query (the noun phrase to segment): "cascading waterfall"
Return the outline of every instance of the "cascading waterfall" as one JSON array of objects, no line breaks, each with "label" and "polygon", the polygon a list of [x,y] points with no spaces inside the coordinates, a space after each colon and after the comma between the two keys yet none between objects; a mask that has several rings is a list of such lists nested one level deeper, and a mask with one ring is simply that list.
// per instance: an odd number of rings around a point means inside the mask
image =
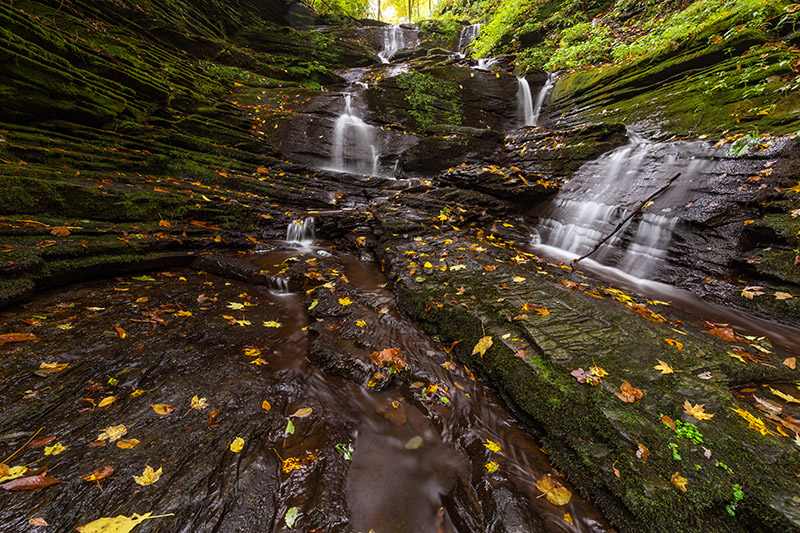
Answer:
[{"label": "cascading waterfall", "polygon": [[458,47],[456,55],[461,58],[465,57],[464,51],[476,38],[480,30],[481,24],[479,23],[474,24],[463,27],[460,35]]},{"label": "cascading waterfall", "polygon": [[497,62],[497,58],[493,57],[487,58],[480,58],[476,60],[476,68],[482,70],[488,70],[491,66]]},{"label": "cascading waterfall", "polygon": [[679,210],[683,209],[691,193],[692,184],[708,168],[714,156],[714,149],[704,144],[683,142],[663,143],[649,142],[631,133],[631,142],[590,163],[585,164],[561,190],[543,214],[536,228],[538,233],[534,238],[534,245],[553,247],[573,253],[576,258],[590,251],[651,194],[680,171],[681,177],[646,207],[639,216],[633,218],[590,257],[603,264],[616,267],[636,277],[645,278],[664,264],[674,231],[679,223]]},{"label": "cascading waterfall", "polygon": [[363,121],[357,114],[352,104],[352,94],[347,92],[344,96],[344,110],[335,121],[332,142],[332,170],[367,175],[377,176],[379,155],[375,142],[374,128]]},{"label": "cascading waterfall", "polygon": [[518,77],[517,105],[519,121],[524,126],[534,126],[539,125],[539,120],[544,103],[547,97],[555,84],[556,78],[551,72],[546,83],[539,91],[535,104],[533,101],[529,83],[525,77]]},{"label": "cascading waterfall", "polygon": [[399,25],[390,25],[381,29],[383,40],[383,49],[378,55],[383,64],[388,64],[395,53],[402,49],[416,46],[418,43],[417,30],[404,28]]},{"label": "cascading waterfall", "polygon": [[288,224],[287,228],[286,241],[295,244],[307,245],[312,243],[315,238],[315,230],[313,217],[307,217],[302,220],[296,220]]}]

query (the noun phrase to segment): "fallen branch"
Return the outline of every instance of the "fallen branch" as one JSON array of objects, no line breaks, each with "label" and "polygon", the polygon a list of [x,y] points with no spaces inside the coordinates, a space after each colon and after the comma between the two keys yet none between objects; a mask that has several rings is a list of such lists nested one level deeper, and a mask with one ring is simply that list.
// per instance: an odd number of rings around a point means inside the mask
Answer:
[{"label": "fallen branch", "polygon": [[626,217],[607,235],[594,246],[590,251],[578,258],[574,259],[571,263],[573,270],[580,261],[586,258],[597,250],[616,233],[629,221],[643,209],[655,198],[667,189],[677,178],[681,176],[681,172],[674,176],[664,185],[649,196],[634,210]]}]

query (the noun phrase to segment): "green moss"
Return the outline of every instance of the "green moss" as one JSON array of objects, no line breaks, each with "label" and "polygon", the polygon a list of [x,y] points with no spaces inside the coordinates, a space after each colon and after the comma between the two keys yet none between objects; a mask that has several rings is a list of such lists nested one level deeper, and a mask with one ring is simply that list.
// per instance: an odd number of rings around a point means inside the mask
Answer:
[{"label": "green moss", "polygon": [[424,129],[437,124],[443,124],[460,125],[462,121],[460,94],[458,88],[448,82],[440,81],[428,73],[418,72],[408,72],[400,75],[397,80],[398,86],[405,91],[405,99],[411,107],[409,113],[415,120],[419,128]]}]

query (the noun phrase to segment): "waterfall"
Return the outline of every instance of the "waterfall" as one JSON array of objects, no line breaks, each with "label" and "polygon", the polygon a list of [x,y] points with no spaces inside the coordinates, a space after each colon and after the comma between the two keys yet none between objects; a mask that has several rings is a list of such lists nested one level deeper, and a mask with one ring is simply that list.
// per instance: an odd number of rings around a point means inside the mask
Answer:
[{"label": "waterfall", "polygon": [[555,84],[556,78],[551,72],[546,83],[539,91],[535,104],[533,102],[529,84],[527,80],[523,77],[518,78],[517,106],[519,121],[524,126],[532,126],[539,125],[539,119],[544,102]]},{"label": "waterfall", "polygon": [[390,25],[381,29],[383,41],[383,49],[378,55],[383,64],[388,64],[395,53],[404,48],[414,47],[418,44],[417,29],[406,29],[399,25]]},{"label": "waterfall", "polygon": [[497,57],[490,57],[488,58],[478,58],[476,64],[476,68],[482,70],[488,70],[490,66],[497,62]]},{"label": "waterfall", "polygon": [[633,134],[630,143],[611,152],[595,161],[583,165],[562,189],[542,215],[536,229],[538,233],[534,238],[534,243],[572,252],[576,258],[590,251],[653,192],[665,184],[668,179],[680,172],[682,176],[643,210],[641,215],[633,218],[608,241],[603,244],[591,257],[602,264],[614,266],[638,278],[646,277],[664,265],[673,233],[680,221],[679,213],[688,200],[693,182],[710,166],[715,150],[705,144],[683,142],[661,143],[649,142]]},{"label": "waterfall", "polygon": [[460,35],[457,53],[459,57],[463,58],[465,49],[475,40],[480,30],[481,24],[479,23],[474,24],[463,27]]},{"label": "waterfall", "polygon": [[352,94],[347,92],[344,96],[344,109],[335,122],[332,143],[332,170],[374,176],[378,175],[378,167],[379,153],[374,141],[374,128],[363,121],[357,114],[352,105]]},{"label": "waterfall", "polygon": [[315,230],[313,217],[308,217],[303,220],[296,220],[288,224],[287,228],[286,241],[290,243],[305,245],[311,244],[315,238]]}]

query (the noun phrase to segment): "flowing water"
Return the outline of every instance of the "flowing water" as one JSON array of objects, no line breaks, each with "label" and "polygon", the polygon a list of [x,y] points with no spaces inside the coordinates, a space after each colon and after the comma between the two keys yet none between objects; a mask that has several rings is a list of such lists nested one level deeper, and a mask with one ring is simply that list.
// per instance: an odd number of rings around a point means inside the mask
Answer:
[{"label": "flowing water", "polygon": [[304,245],[310,245],[315,240],[315,234],[314,217],[307,217],[302,220],[295,220],[287,225],[287,229],[286,242]]},{"label": "flowing water", "polygon": [[418,36],[418,30],[415,28],[407,28],[400,25],[390,25],[380,29],[383,43],[383,50],[377,55],[384,65],[390,63],[392,56],[400,50],[406,48],[416,47],[419,41]]},{"label": "flowing water", "polygon": [[342,112],[334,123],[334,131],[332,140],[331,169],[337,171],[376,176],[378,175],[379,151],[376,143],[374,127],[366,123],[359,115],[353,104],[354,93],[344,93],[343,98],[344,103]]},{"label": "flowing water", "polygon": [[480,23],[463,26],[459,39],[456,55],[461,58],[465,58],[465,50],[477,37],[481,27]]},{"label": "flowing water", "polygon": [[548,80],[538,93],[534,104],[529,83],[525,77],[518,77],[518,90],[516,100],[518,121],[523,126],[534,126],[539,125],[541,112],[545,102],[556,81],[555,75],[551,73],[548,77]]}]

